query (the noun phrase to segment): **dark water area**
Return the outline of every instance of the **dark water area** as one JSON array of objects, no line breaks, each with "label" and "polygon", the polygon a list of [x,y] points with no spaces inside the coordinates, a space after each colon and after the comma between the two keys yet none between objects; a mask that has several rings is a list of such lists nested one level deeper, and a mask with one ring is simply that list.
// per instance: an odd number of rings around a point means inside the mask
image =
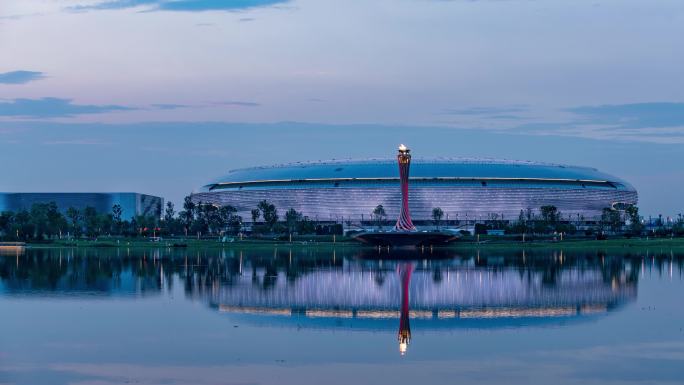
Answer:
[{"label": "dark water area", "polygon": [[277,249],[271,250],[29,249],[24,251],[0,250],[0,384],[409,384],[684,384],[684,255],[661,249],[626,253],[542,251],[496,252],[417,251],[383,252],[348,249]]}]

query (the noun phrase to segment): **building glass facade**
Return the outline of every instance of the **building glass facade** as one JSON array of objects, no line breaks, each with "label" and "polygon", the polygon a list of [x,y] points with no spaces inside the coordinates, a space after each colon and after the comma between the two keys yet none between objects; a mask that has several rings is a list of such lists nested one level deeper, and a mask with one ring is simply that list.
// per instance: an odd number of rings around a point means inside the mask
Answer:
[{"label": "building glass facade", "polygon": [[100,213],[111,213],[113,205],[119,204],[122,208],[122,218],[128,220],[137,215],[161,217],[163,202],[163,198],[144,194],[123,192],[125,193],[0,193],[0,211],[13,211],[30,210],[32,205],[36,203],[46,203],[55,202],[61,212],[65,213],[67,209],[71,207],[82,210],[89,206],[94,208]]}]

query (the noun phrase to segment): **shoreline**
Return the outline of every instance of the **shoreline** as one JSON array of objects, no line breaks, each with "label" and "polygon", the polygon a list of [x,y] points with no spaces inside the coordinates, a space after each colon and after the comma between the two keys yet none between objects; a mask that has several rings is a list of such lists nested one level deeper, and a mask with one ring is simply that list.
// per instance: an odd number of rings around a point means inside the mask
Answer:
[{"label": "shoreline", "polygon": [[[120,240],[102,240],[92,241],[82,240],[65,242],[61,241],[41,243],[26,243],[23,247],[30,249],[81,248],[95,249],[102,248],[115,248],[190,249],[270,249],[282,247],[307,249],[325,248],[374,249],[378,247],[360,243],[349,239],[334,241],[316,241],[312,242],[304,241],[248,240],[229,242],[220,242],[212,240],[180,240],[153,242],[145,240]],[[551,250],[570,249],[577,250],[585,249],[598,250],[634,250],[656,248],[664,248],[684,251],[684,238],[622,238],[602,240],[570,240],[556,241],[542,240],[522,242],[518,241],[494,240],[487,240],[479,242],[468,240],[458,241],[443,245],[433,246],[434,249],[445,250],[477,250],[510,251],[531,249],[540,250],[546,249]],[[400,248],[407,251],[412,248]],[[415,249],[420,251],[420,246]]]}]

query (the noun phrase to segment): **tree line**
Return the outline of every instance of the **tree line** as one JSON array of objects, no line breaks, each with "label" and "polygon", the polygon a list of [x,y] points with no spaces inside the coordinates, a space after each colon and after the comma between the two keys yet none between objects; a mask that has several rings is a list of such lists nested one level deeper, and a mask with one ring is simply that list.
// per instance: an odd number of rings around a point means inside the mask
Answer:
[{"label": "tree line", "polygon": [[[183,210],[176,212],[173,202],[167,202],[162,217],[137,215],[125,220],[121,205],[114,205],[110,212],[103,213],[90,206],[81,210],[71,207],[62,213],[55,202],[33,204],[30,209],[13,212],[0,212],[0,240],[36,241],[67,238],[94,238],[105,235],[130,237],[145,236],[205,236],[238,235],[246,230],[243,220],[234,206],[196,203],[188,196],[184,199]],[[554,206],[546,205],[535,211],[531,209],[521,210],[517,220],[511,221],[492,213],[483,221],[472,221],[476,234],[486,234],[488,230],[502,230],[509,234],[546,234],[559,233],[574,234],[578,232],[576,223],[585,220],[579,216],[576,222],[566,217]],[[252,234],[342,234],[342,224],[324,225],[316,222],[292,208],[286,211],[281,219],[277,206],[263,199],[250,211],[252,223],[249,229]],[[643,234],[644,226],[637,206],[629,206],[624,212],[609,207],[604,209],[601,216],[587,231],[598,234],[611,233],[638,236]],[[671,227],[666,229],[660,217],[662,235],[684,236],[684,219],[681,215]],[[386,223],[387,215],[383,206],[379,204],[371,214],[371,219],[379,229]],[[432,222],[437,230],[442,225],[445,213],[441,208],[432,208]],[[458,226],[464,221],[452,220],[448,224]]]},{"label": "tree line", "polygon": [[[123,208],[119,205],[114,205],[110,212],[98,212],[94,207],[86,207],[81,210],[70,207],[62,213],[55,202],[33,204],[30,209],[26,209],[15,212],[7,211],[0,213],[0,239],[16,241],[44,241],[54,239],[111,236],[135,237],[140,236],[204,236],[237,235],[245,230],[242,217],[237,214],[237,209],[229,205],[219,206],[211,204],[195,203],[189,196],[184,199],[183,210],[176,212],[173,202],[167,202],[161,218],[149,215],[136,215],[129,219],[123,218]],[[286,211],[282,221],[274,204],[264,200],[251,210],[252,232],[258,234],[285,234],[289,233],[310,234],[341,233],[341,225],[331,230],[328,226],[321,226],[293,208]]]},{"label": "tree line", "polygon": [[122,218],[123,210],[120,205],[114,205],[109,213],[98,212],[94,207],[87,206],[81,210],[70,206],[64,213],[60,210],[55,202],[48,203],[34,203],[30,209],[21,210],[17,212],[5,211],[0,213],[0,238],[7,240],[36,241],[74,237],[74,238],[87,237],[91,238],[106,234],[111,235],[136,236],[153,232],[158,228],[159,220],[153,216],[136,215],[129,220]]},{"label": "tree line", "polygon": [[[184,231],[186,235],[215,235],[226,234],[235,235],[245,230],[242,217],[236,214],[238,209],[230,205],[218,206],[201,202],[195,203],[189,197],[185,197],[182,210],[175,219],[173,215],[173,204],[168,201],[163,222],[172,223],[176,221],[175,229]],[[249,230],[254,234],[323,234],[331,232],[341,233],[341,228],[332,230],[326,226],[322,226],[293,208],[288,209],[281,220],[277,207],[272,203],[266,200],[262,200],[250,212],[252,222]]]},{"label": "tree line", "polygon": [[[536,210],[531,209],[521,210],[516,220],[504,220],[503,215],[492,213],[483,220],[470,219],[466,225],[473,223],[475,234],[486,234],[488,230],[502,230],[507,234],[548,234],[559,233],[574,234],[579,232],[577,224],[582,222],[588,235],[609,233],[636,236],[642,235],[645,229],[638,207],[633,205],[629,206],[623,211],[609,207],[603,208],[601,217],[589,222],[582,215],[576,218],[564,217],[557,207],[552,205],[545,205]],[[661,216],[655,222],[656,226],[655,235],[666,236],[664,235],[684,236],[684,217],[680,214],[671,227],[667,228]],[[377,227],[381,228],[386,221],[387,215],[383,205],[377,205],[371,214],[371,218]],[[435,229],[439,230],[444,221],[445,212],[440,208],[435,206],[430,214]],[[451,219],[448,224],[458,227],[466,221],[455,219]]]}]

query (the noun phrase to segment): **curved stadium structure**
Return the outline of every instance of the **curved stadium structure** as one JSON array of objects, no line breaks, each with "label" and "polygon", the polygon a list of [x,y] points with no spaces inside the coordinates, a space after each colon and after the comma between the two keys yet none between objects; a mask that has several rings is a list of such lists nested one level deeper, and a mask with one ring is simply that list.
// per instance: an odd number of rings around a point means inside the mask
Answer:
[{"label": "curved stadium structure", "polygon": [[[411,166],[409,196],[411,214],[414,222],[431,221],[433,208],[440,207],[449,220],[487,220],[495,215],[506,220],[517,219],[521,211],[530,209],[537,212],[541,206],[555,205],[565,219],[591,221],[600,218],[603,208],[610,207],[620,209],[637,203],[637,192],[629,183],[593,168],[521,161],[456,159],[442,160],[426,160],[414,159]],[[399,216],[401,200],[399,174],[395,160],[367,160],[363,161],[336,161],[312,163],[301,163],[233,170],[223,177],[205,186],[192,195],[193,202],[220,205],[233,205],[245,220],[251,220],[250,212],[262,199],[273,203],[281,213],[292,207],[313,220],[360,221],[369,219],[374,208],[380,204],[385,208],[388,220]]]}]

